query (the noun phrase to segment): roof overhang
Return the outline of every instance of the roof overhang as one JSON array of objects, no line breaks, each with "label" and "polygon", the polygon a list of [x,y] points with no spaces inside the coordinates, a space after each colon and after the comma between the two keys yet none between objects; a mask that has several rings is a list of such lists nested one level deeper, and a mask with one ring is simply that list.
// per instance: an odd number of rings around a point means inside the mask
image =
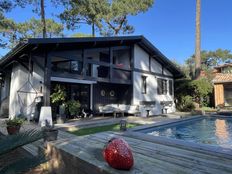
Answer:
[{"label": "roof overhang", "polygon": [[137,44],[150,54],[150,56],[154,58],[159,62],[165,66],[174,76],[176,78],[180,78],[184,76],[180,69],[175,66],[177,65],[174,64],[166,57],[150,42],[144,37],[142,36],[120,36],[118,37],[95,37],[73,38],[33,38],[27,39],[22,41],[8,53],[0,60],[0,67],[5,67],[16,59],[24,53],[39,47],[43,47],[47,49],[53,50],[58,48],[64,48],[62,49],[69,48],[83,47],[90,46],[96,46],[100,47],[105,45],[114,46],[126,44]]}]

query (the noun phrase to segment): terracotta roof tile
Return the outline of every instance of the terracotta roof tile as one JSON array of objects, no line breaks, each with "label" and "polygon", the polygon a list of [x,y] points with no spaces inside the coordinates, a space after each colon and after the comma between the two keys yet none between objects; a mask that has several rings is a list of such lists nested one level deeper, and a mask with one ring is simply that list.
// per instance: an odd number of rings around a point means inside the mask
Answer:
[{"label": "terracotta roof tile", "polygon": [[216,74],[213,80],[214,83],[227,82],[232,82],[232,74],[226,73],[216,73]]}]

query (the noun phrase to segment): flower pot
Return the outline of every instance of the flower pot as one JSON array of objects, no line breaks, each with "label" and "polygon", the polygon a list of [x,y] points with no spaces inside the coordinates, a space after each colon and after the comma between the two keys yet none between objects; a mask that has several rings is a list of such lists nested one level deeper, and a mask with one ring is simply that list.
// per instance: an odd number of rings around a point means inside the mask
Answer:
[{"label": "flower pot", "polygon": [[58,130],[56,129],[52,129],[48,130],[44,130],[44,141],[53,141],[57,140],[58,134]]},{"label": "flower pot", "polygon": [[19,133],[19,131],[21,127],[21,125],[17,125],[13,126],[7,126],[7,131],[9,135],[13,135],[14,134]]}]

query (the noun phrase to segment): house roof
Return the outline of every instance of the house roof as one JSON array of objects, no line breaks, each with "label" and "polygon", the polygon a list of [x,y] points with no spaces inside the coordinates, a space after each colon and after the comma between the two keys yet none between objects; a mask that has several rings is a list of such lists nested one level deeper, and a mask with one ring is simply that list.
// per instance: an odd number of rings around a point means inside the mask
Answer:
[{"label": "house roof", "polygon": [[232,63],[225,63],[227,64],[220,65],[216,67],[213,68],[217,69],[221,69],[220,68],[232,66]]},{"label": "house roof", "polygon": [[230,73],[216,73],[216,74],[213,80],[213,83],[223,83],[232,82],[232,74]]},{"label": "house roof", "polygon": [[184,76],[180,69],[175,66],[177,65],[174,64],[165,56],[150,42],[143,36],[121,36],[117,37],[94,37],[72,38],[32,38],[23,40],[0,60],[0,67],[2,67],[6,66],[13,61],[18,57],[24,53],[39,47],[45,47],[43,48],[48,49],[67,48],[73,48],[78,45],[78,46],[83,45],[81,46],[92,45],[94,46],[99,45],[99,46],[106,45],[118,45],[134,43],[138,44],[141,47],[146,51],[155,59],[162,64],[171,72],[173,73],[175,78],[179,78]]}]

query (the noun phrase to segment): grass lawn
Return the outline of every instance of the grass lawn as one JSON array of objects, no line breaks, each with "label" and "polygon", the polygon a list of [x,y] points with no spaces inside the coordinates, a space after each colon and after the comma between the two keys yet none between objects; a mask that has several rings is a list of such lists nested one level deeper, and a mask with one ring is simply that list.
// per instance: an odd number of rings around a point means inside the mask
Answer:
[{"label": "grass lawn", "polygon": [[[80,136],[92,134],[100,132],[109,131],[119,131],[120,129],[120,125],[118,124],[111,124],[113,125],[108,125],[93,127],[80,129],[75,131],[71,131],[69,132],[78,136]],[[127,123],[127,128],[132,128],[140,125],[141,124]]]}]

